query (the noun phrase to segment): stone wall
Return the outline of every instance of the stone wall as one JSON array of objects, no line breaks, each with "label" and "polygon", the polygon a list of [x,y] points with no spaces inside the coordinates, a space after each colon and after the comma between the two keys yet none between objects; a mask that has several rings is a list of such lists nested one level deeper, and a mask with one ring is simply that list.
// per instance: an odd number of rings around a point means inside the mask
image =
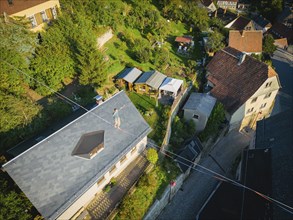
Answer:
[{"label": "stone wall", "polygon": [[146,220],[152,220],[157,218],[161,212],[171,200],[177,192],[181,187],[183,183],[184,179],[184,175],[182,174],[175,179],[176,184],[175,186],[171,188],[170,185],[166,188],[160,199],[156,199],[156,200],[150,208],[146,214],[143,219]]}]

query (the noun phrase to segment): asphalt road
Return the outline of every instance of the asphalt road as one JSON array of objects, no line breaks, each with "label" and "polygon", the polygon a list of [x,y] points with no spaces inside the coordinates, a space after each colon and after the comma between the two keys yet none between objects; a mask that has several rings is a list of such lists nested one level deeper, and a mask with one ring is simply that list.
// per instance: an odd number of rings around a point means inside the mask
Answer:
[{"label": "asphalt road", "polygon": [[272,114],[273,115],[283,111],[289,108],[289,107],[293,108],[293,55],[281,49],[277,49],[274,53],[272,57],[273,64],[279,77],[280,82],[282,87],[279,91],[278,96],[277,94],[275,105]]},{"label": "asphalt road", "polygon": [[[160,220],[185,220],[194,219],[205,202],[218,183],[218,180],[208,175],[195,170],[194,170],[189,177],[184,183],[182,187],[173,198],[171,202],[162,212],[157,219]],[[211,154],[225,171],[229,173],[232,165],[235,159],[241,152],[244,147],[248,146],[251,138],[251,134],[242,134],[234,130],[232,131],[219,142],[216,144],[211,152]],[[222,170],[210,157],[205,157],[200,161],[200,165],[210,169],[221,174],[224,174]],[[197,166],[198,169],[203,170]],[[229,174],[225,174],[227,176]]]}]

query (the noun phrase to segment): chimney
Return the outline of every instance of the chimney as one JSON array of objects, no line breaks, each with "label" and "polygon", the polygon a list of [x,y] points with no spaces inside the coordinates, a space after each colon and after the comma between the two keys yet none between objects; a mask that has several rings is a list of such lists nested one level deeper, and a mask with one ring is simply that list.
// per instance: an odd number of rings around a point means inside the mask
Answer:
[{"label": "chimney", "polygon": [[246,55],[247,54],[243,53],[239,56],[239,60],[238,65],[240,65],[244,62]]}]

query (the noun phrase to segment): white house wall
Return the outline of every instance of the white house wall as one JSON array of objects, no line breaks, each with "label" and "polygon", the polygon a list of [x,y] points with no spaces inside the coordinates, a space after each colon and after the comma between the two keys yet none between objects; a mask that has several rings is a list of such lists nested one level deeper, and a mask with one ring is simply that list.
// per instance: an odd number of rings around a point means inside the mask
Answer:
[{"label": "white house wall", "polygon": [[72,218],[76,213],[83,210],[91,201],[95,196],[97,193],[101,192],[104,187],[110,182],[111,178],[118,176],[128,165],[136,159],[139,154],[143,152],[146,147],[147,141],[147,137],[145,137],[135,146],[136,150],[132,152],[133,147],[126,155],[127,158],[121,165],[120,160],[122,156],[116,164],[116,170],[110,174],[110,168],[108,172],[104,175],[105,180],[101,183],[99,185],[96,183],[92,186],[79,198],[62,214],[56,219],[63,220]]}]

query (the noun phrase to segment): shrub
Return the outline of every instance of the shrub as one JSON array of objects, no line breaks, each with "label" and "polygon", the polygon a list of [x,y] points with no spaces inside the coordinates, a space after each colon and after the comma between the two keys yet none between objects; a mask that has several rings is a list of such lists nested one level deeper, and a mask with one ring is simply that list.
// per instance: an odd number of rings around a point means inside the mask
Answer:
[{"label": "shrub", "polygon": [[150,148],[149,150],[148,148],[147,154],[147,158],[150,163],[155,164],[157,163],[158,159],[158,154],[156,150],[152,148]]}]

